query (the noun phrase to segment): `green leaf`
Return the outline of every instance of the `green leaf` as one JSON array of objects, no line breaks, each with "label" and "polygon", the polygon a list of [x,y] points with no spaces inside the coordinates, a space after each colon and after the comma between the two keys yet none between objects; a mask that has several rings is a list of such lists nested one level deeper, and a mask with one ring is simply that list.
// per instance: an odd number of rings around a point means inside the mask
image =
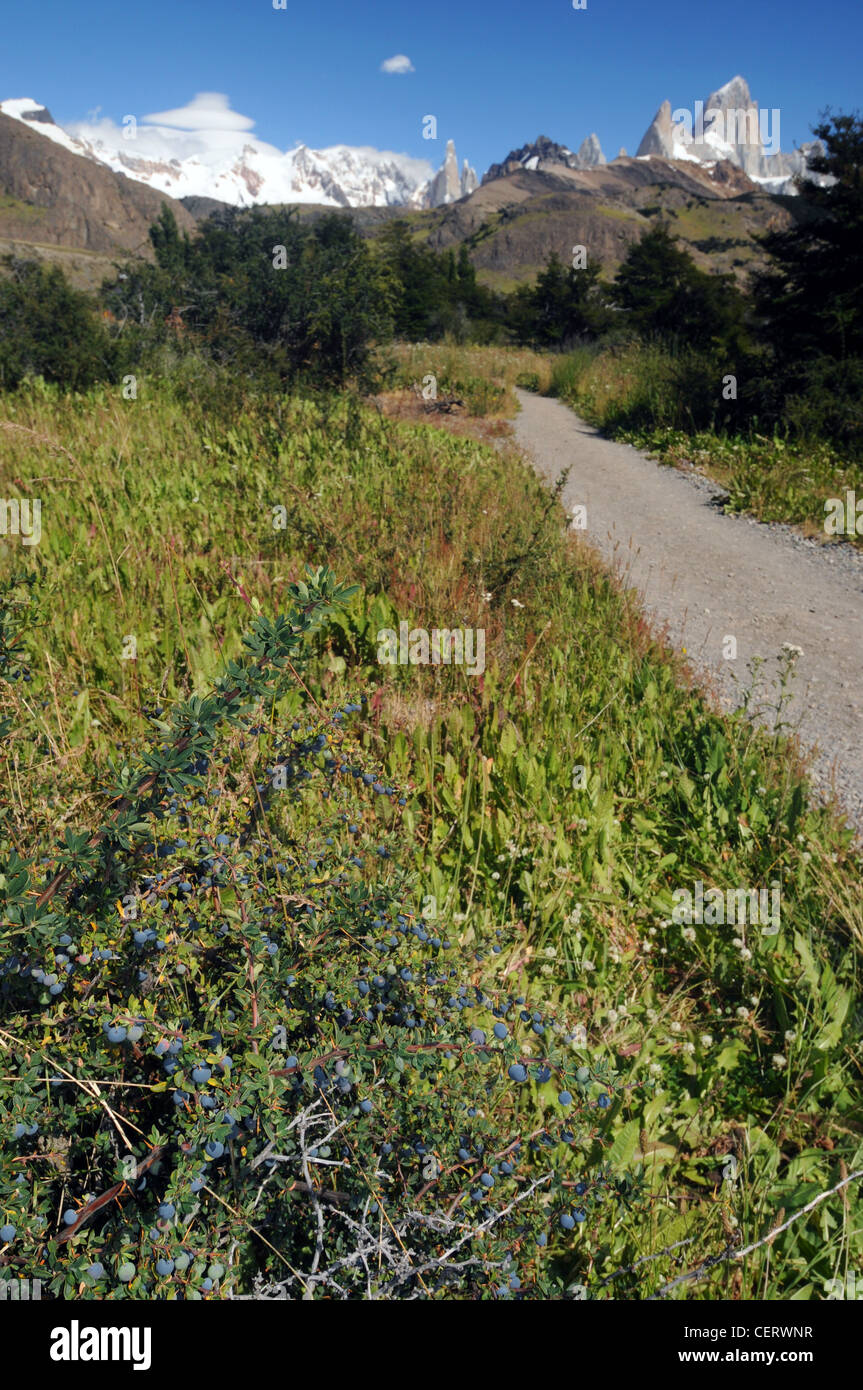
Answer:
[{"label": "green leaf", "polygon": [[608,1154],[608,1161],[614,1168],[625,1167],[631,1163],[638,1144],[640,1129],[640,1122],[636,1119],[628,1122],[618,1134],[615,1139]]},{"label": "green leaf", "polygon": [[518,735],[514,724],[509,720],[504,726],[501,732],[499,743],[499,747],[502,754],[506,756],[511,757],[515,752],[518,746]]}]

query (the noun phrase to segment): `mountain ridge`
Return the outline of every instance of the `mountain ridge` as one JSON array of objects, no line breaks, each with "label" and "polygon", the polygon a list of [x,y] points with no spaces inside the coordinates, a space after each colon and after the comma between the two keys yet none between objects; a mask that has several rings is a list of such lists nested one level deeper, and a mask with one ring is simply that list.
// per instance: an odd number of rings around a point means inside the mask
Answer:
[{"label": "mountain ridge", "polygon": [[129,125],[117,141],[72,134],[55,123],[47,107],[29,97],[0,101],[0,112],[67,150],[176,199],[184,197],[212,198],[236,206],[290,203],[312,203],[335,207],[400,205],[420,208],[439,205],[468,194],[477,184],[476,174],[466,160],[459,173],[453,140],[448,141],[441,169],[429,175],[427,162],[390,152],[341,144],[317,150],[303,144],[284,152],[244,132],[207,132],[198,152],[176,158],[146,152],[157,131],[162,144],[183,149],[183,132],[166,127]]},{"label": "mountain ridge", "polygon": [[[0,112],[66,149],[176,199],[212,200],[240,207],[291,203],[339,207],[398,207],[424,209],[447,205],[469,196],[481,185],[523,170],[534,174],[558,169],[587,170],[607,165],[597,134],[586,135],[577,151],[542,134],[491,165],[480,180],[466,159],[459,168],[454,141],[447,140],[443,161],[435,172],[428,161],[365,146],[336,145],[316,150],[304,144],[284,152],[242,129],[220,127],[221,108],[208,111],[212,126],[160,125],[155,117],[140,125],[125,116],[123,131],[106,121],[96,126],[58,127],[47,107],[29,97],[0,101]],[[663,100],[637,148],[637,159],[660,158],[710,168],[725,160],[772,193],[793,194],[795,177],[806,173],[808,157],[819,143],[810,141],[794,151],[770,150],[764,144],[771,116],[778,122],[779,112],[760,111],[743,76],[736,75],[688,112]],[[613,162],[628,156],[622,150]]]}]

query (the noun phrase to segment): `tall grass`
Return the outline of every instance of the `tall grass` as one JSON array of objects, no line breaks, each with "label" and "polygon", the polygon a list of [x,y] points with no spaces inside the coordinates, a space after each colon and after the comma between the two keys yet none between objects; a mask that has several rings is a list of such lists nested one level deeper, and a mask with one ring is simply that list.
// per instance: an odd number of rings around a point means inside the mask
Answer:
[{"label": "tall grass", "polygon": [[[98,809],[98,778],[109,757],[142,730],[140,691],[154,684],[165,704],[211,680],[219,652],[235,656],[251,605],[273,612],[304,563],[327,563],[363,586],[357,604],[319,639],[309,690],[337,699],[370,690],[361,739],[408,791],[403,850],[419,871],[427,911],[449,930],[482,943],[497,924],[514,928],[517,945],[477,967],[490,981],[530,979],[583,1020],[577,1050],[585,1060],[625,1061],[656,1089],[609,1114],[606,1136],[615,1165],[643,1164],[650,1191],[649,1217],[621,1220],[601,1247],[585,1232],[552,1252],[600,1297],[642,1297],[676,1272],[667,1255],[603,1290],[600,1281],[634,1260],[685,1238],[688,1264],[724,1249],[733,1231],[752,1242],[863,1161],[860,1117],[860,859],[839,819],[812,802],[792,747],[704,704],[674,657],[649,631],[636,605],[563,530],[562,512],[520,457],[422,425],[395,424],[354,399],[250,396],[217,412],[164,385],[144,383],[134,403],[107,389],[65,398],[47,389],[4,399],[0,445],[5,495],[42,496],[43,540],[31,553],[5,546],[0,568],[38,567],[45,599],[30,636],[30,659],[47,677],[44,763],[30,770],[5,762],[3,849],[25,844],[37,825],[84,822]],[[820,1297],[827,1280],[863,1259],[858,1193],[827,1201],[739,1267],[726,1260],[675,1297]],[[673,891],[699,881],[719,887],[782,885],[782,929],[774,938],[751,928],[670,926]],[[416,626],[485,628],[487,671],[473,678],[461,667],[379,666],[376,632],[404,619]],[[490,371],[489,356],[432,357],[456,378]],[[626,390],[600,359],[578,359],[593,389]],[[43,788],[36,804],[19,795],[24,770]],[[497,380],[531,368],[502,357]],[[422,347],[403,365],[409,375],[430,361]],[[735,1183],[721,1176],[732,1152],[740,1165]],[[3,698],[12,719],[27,687]],[[124,659],[124,638],[137,636],[137,660]]]}]

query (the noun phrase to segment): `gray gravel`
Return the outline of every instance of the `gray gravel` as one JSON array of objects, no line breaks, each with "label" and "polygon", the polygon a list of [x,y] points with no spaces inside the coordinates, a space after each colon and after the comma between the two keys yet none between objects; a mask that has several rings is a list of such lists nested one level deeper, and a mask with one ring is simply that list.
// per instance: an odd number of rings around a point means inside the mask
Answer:
[{"label": "gray gravel", "polygon": [[[753,683],[747,664],[758,656],[764,658],[753,706],[760,721],[772,728],[781,648],[785,642],[803,650],[795,659],[790,702],[782,716],[813,754],[813,783],[826,793],[834,789],[850,821],[861,828],[863,821],[863,555],[846,544],[823,545],[782,524],[765,525],[750,518],[722,513],[722,491],[702,475],[661,465],[630,446],[607,440],[558,401],[518,390],[521,409],[514,426],[515,438],[541,475],[553,483],[567,466],[571,471],[562,498],[569,513],[576,504],[587,506],[586,529],[578,533],[601,554],[627,586],[637,588],[649,617],[687,657],[724,708],[739,707],[743,691]],[[737,639],[736,660],[722,655],[727,635]]]}]

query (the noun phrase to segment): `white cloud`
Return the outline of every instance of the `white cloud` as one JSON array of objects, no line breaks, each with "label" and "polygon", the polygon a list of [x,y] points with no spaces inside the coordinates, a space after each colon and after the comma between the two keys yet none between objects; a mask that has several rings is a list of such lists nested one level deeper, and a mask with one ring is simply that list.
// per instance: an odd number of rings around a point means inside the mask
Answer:
[{"label": "white cloud", "polygon": [[404,74],[416,71],[409,57],[402,54],[398,54],[385,60],[380,67],[380,71],[393,74]]},{"label": "white cloud", "polygon": [[109,118],[92,119],[93,111],[86,121],[68,123],[65,128],[70,135],[89,142],[102,152],[119,151],[124,160],[137,158],[165,163],[195,157],[207,164],[221,163],[232,155],[239,156],[247,143],[269,155],[278,156],[282,152],[248,133],[255,124],[254,120],[231,110],[228,96],[221,93],[206,92],[198,94],[184,106],[139,117],[134,140],[125,140],[123,127]]},{"label": "white cloud", "polygon": [[201,92],[183,107],[147,115],[142,118],[144,123],[192,131],[236,131],[241,132],[251,130],[255,124],[254,120],[231,110],[228,95],[216,92]]}]

